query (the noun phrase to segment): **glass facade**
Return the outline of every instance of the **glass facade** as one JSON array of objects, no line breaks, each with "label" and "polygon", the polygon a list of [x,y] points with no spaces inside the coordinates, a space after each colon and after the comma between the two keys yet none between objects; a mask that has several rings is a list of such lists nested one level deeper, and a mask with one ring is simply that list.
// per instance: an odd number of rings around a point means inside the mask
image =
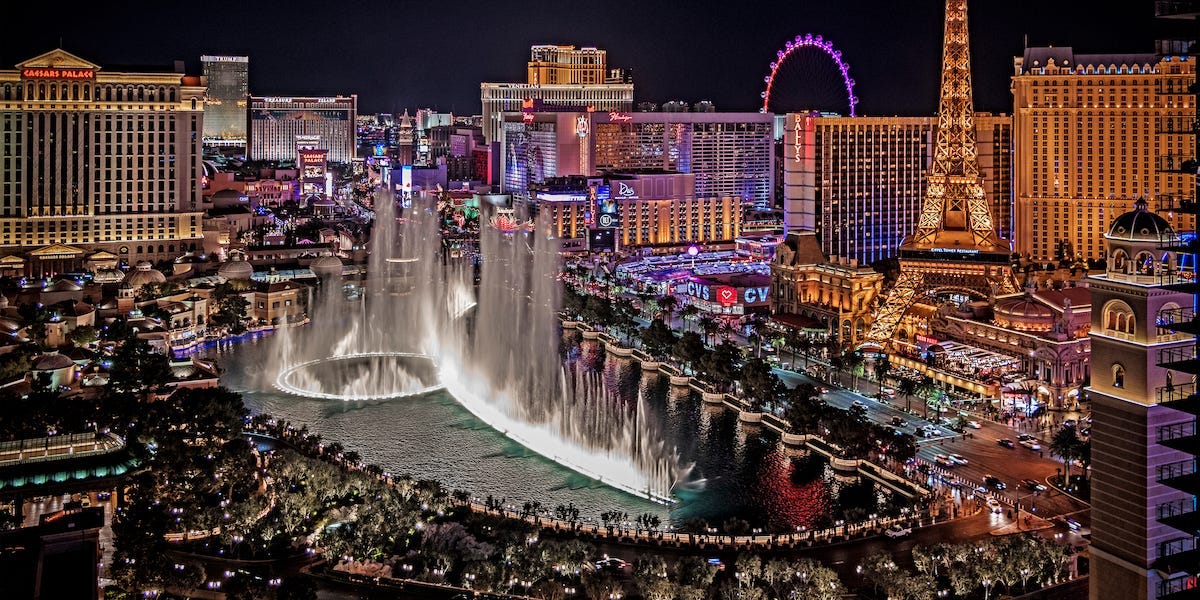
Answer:
[{"label": "glass facade", "polygon": [[203,74],[206,79],[207,87],[205,102],[205,118],[203,134],[205,141],[215,141],[220,140],[245,142],[246,136],[246,113],[248,90],[248,58],[241,56],[202,56]]}]

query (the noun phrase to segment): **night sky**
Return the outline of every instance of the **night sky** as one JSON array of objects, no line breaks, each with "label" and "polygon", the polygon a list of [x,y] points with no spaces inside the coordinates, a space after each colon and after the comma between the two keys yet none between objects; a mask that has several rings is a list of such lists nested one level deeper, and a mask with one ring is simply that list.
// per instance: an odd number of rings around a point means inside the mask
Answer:
[{"label": "night sky", "polygon": [[[825,35],[841,51],[857,84],[860,114],[924,115],[934,112],[940,62],[943,3],[937,0],[860,0],[768,2],[745,0],[538,2],[446,0],[354,2],[300,0],[269,2],[211,0],[198,2],[95,0],[88,2],[22,2],[5,9],[6,30],[0,42],[0,63],[8,66],[56,47],[61,37],[65,49],[101,65],[159,64],[186,59],[189,72],[198,73],[201,53],[250,55],[250,89],[256,95],[324,95],[358,93],[361,113],[432,107],[461,114],[479,113],[479,81],[524,82],[529,45],[539,43],[588,45],[608,49],[610,65],[633,68],[636,100],[714,100],[719,110],[757,110],[769,63],[788,38],[809,32]],[[1027,34],[1030,45],[1074,46],[1077,52],[1149,52],[1167,25],[1153,18],[1153,1],[1087,2],[1080,0],[971,0],[970,11],[976,106],[980,111],[1011,112],[1008,76]],[[801,91],[804,82],[787,82]]]}]

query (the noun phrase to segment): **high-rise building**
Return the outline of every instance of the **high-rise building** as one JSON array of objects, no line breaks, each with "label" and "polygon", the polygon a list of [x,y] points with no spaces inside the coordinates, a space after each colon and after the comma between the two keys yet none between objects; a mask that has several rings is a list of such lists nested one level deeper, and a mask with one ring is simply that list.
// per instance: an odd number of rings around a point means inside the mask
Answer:
[{"label": "high-rise building", "polygon": [[1149,211],[1145,199],[1138,199],[1133,210],[1115,218],[1105,232],[1107,272],[1090,277],[1092,301],[1090,398],[1092,402],[1091,459],[1091,566],[1090,597],[1099,600],[1114,598],[1159,599],[1193,597],[1185,593],[1194,583],[1200,514],[1196,505],[1196,414],[1200,409],[1193,375],[1183,374],[1197,362],[1195,332],[1193,296],[1177,288],[1195,287],[1194,278],[1179,276],[1182,240],[1164,218]]},{"label": "high-rise building", "polygon": [[125,262],[173,258],[198,246],[202,238],[200,203],[203,172],[201,145],[204,111],[204,90],[200,77],[183,74],[181,64],[155,72],[110,70],[58,49],[20,63],[15,70],[0,70],[0,249],[6,253],[26,253],[26,272],[41,273],[78,269],[87,249],[106,250]]},{"label": "high-rise building", "polygon": [[[1070,47],[1027,48],[1022,56],[1014,58],[1012,89],[1014,97],[1014,143],[1015,251],[1041,262],[1064,256],[1098,259],[1104,255],[1102,236],[1112,218],[1131,209],[1137,198],[1149,199],[1152,207],[1164,205],[1163,199],[1191,193],[1196,169],[1194,123],[1197,114],[1192,86],[1197,81],[1194,60],[1150,54],[1075,54]],[[1194,228],[1192,216],[1163,213],[1178,228]]]},{"label": "high-rise building", "polygon": [[[831,115],[788,114],[785,123],[783,149],[783,192],[786,230],[817,230],[822,251],[828,256],[849,258],[864,264],[894,256],[902,240],[916,230],[926,189],[926,172],[932,165],[938,119],[934,117],[843,117]],[[976,150],[982,183],[997,233],[1004,237],[1011,233],[1011,117],[980,113],[974,115]]]},{"label": "high-rise building", "polygon": [[203,136],[205,145],[226,146],[244,146],[246,141],[246,124],[248,89],[248,56],[221,56],[205,55],[201,57],[203,75],[206,88],[204,129]]},{"label": "high-rise building", "polygon": [[481,83],[482,118],[485,137],[490,142],[502,141],[505,113],[525,114],[552,110],[556,107],[572,107],[578,110],[590,108],[599,111],[612,111],[629,112],[633,106],[633,84],[541,85],[510,83],[485,83]]},{"label": "high-rise building", "polygon": [[773,116],[759,113],[688,113],[596,111],[560,111],[508,115],[505,124],[505,140],[501,154],[504,190],[520,203],[532,186],[553,177],[572,175],[594,176],[613,171],[659,170],[694,174],[696,198],[733,198],[746,205],[770,207],[774,181]]},{"label": "high-rise building", "polygon": [[357,95],[331,97],[251,97],[248,115],[248,157],[253,160],[296,161],[299,148],[314,148],[327,150],[329,162],[350,163],[355,156],[357,128]]},{"label": "high-rise building", "polygon": [[605,83],[607,75],[606,51],[591,47],[576,48],[572,45],[536,45],[531,47],[531,56],[528,65],[527,83],[535,85],[549,84],[590,85]]},{"label": "high-rise building", "polygon": [[630,247],[654,247],[679,250],[693,243],[732,243],[739,234],[742,217],[741,203],[735,198],[704,198],[694,195],[695,177],[691,174],[656,170],[643,172],[609,173],[602,177],[569,177],[552,179],[535,187],[531,201],[537,213],[546,216],[552,228],[551,233],[562,240],[563,249],[615,250]]},{"label": "high-rise building", "polygon": [[608,72],[605,51],[590,47],[578,48],[573,46],[537,45],[532,47],[526,83],[481,83],[482,125],[486,142],[502,142],[505,113],[534,113],[563,107],[604,111],[630,111],[633,107],[633,85],[623,70],[617,69]]}]

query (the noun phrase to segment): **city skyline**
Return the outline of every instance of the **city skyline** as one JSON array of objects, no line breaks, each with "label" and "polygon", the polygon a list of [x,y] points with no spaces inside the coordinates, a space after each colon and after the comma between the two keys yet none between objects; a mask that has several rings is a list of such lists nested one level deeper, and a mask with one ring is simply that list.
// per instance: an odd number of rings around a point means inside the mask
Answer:
[{"label": "city skyline", "polygon": [[[365,5],[331,12],[315,2],[299,2],[283,14],[234,3],[212,3],[199,15],[187,9],[136,2],[118,16],[98,5],[68,2],[53,27],[21,28],[0,51],[0,64],[9,65],[58,46],[106,65],[161,64],[172,59],[185,60],[189,72],[198,72],[202,54],[248,55],[251,59],[250,91],[262,95],[360,95],[362,113],[395,112],[422,106],[464,114],[478,114],[478,81],[524,81],[523,63],[532,44],[574,44],[608,49],[610,66],[633,69],[636,101],[712,100],[721,111],[758,110],[762,80],[775,53],[788,39],[807,33],[824,35],[842,52],[856,84],[860,115],[927,115],[935,111],[941,3],[905,4],[865,0],[847,4],[751,5],[704,2],[685,12],[665,3],[571,7],[570,11],[541,11],[533,18],[517,4],[468,2],[436,7],[406,3],[385,12]],[[1154,23],[1152,3],[1139,11],[1127,6],[1096,5],[1081,13],[1073,2],[982,3],[972,7],[972,19],[980,31],[973,49],[977,110],[1011,113],[1008,75],[1027,38],[1028,45],[1069,45],[1082,52],[1150,52],[1161,23]],[[17,7],[13,22],[35,22],[39,15],[25,6]],[[204,24],[204,35],[186,35],[178,23]],[[674,46],[681,49],[678,59],[664,60]],[[812,70],[833,69],[832,63],[815,65]],[[99,29],[112,35],[94,36]]]}]

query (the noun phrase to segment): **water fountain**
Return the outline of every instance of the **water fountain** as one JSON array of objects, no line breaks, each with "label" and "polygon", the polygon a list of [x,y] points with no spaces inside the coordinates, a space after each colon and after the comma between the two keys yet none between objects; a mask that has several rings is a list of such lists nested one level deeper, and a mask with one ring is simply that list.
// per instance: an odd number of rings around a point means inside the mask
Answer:
[{"label": "water fountain", "polygon": [[658,502],[670,502],[671,492],[687,475],[672,448],[664,447],[656,419],[640,396],[633,402],[621,402],[594,373],[561,363],[557,349],[561,336],[556,316],[559,307],[558,256],[556,241],[537,231],[506,232],[485,226],[480,237],[482,265],[477,297],[465,267],[442,260],[437,217],[431,202],[418,197],[400,212],[394,199],[378,197],[366,288],[362,302],[347,304],[339,282],[327,277],[313,312],[315,326],[300,330],[283,329],[274,341],[273,382],[278,389],[293,394],[332,400],[384,400],[424,394],[443,388],[478,419],[540,455],[612,487]]}]

